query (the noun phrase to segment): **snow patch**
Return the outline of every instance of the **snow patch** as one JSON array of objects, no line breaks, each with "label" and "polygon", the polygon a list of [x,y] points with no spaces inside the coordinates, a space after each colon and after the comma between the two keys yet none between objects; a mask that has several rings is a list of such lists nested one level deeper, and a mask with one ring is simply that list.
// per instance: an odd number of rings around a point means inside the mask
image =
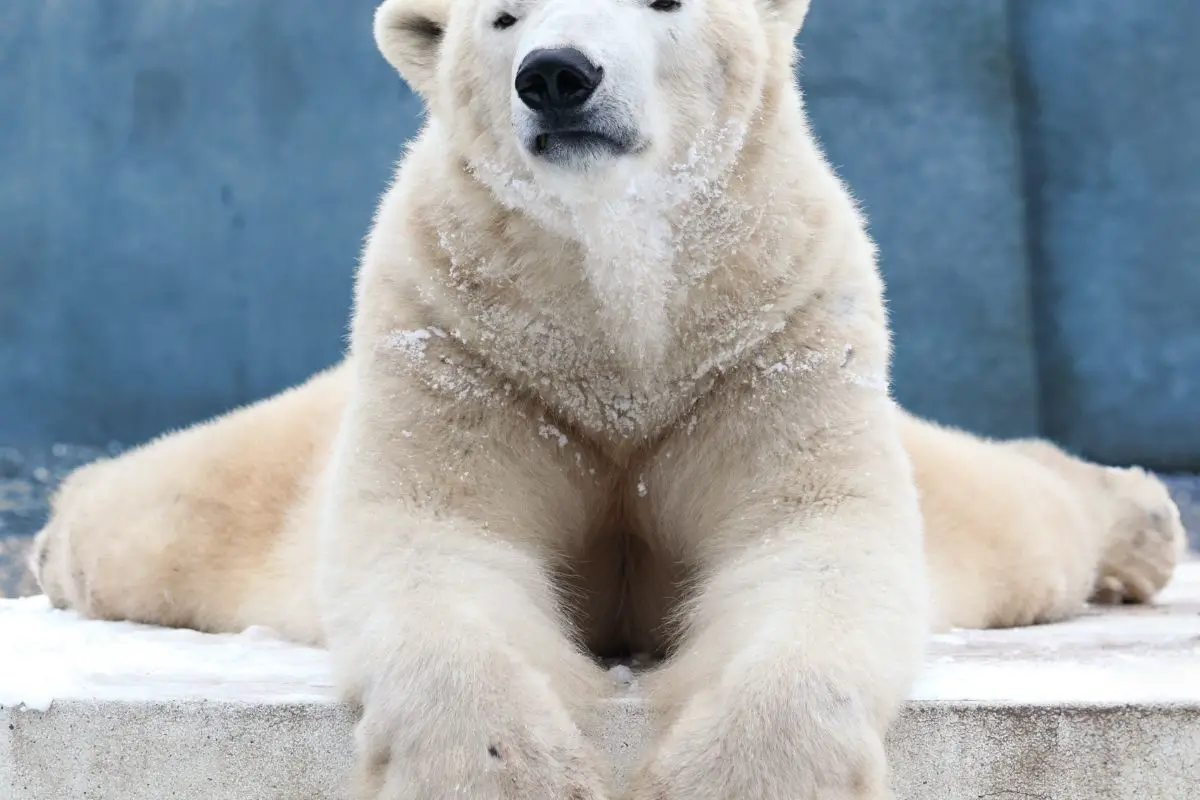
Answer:
[{"label": "snow patch", "polygon": [[433,335],[427,328],[407,331],[393,331],[388,340],[390,345],[402,351],[412,360],[424,360],[426,343]]},{"label": "snow patch", "polygon": [[[237,635],[218,635],[129,623],[85,620],[74,612],[53,609],[45,596],[0,600],[0,639],[7,649],[0,661],[0,706],[44,711],[57,701],[179,702],[192,701],[275,704],[336,703],[330,660],[324,650],[286,643],[270,628],[256,625]],[[932,637],[925,669],[910,694],[913,701],[1064,706],[1069,705],[1200,704],[1200,562],[1184,563],[1154,606],[1091,610],[1082,617],[1059,624],[1002,630],[950,632]],[[653,663],[644,654],[624,663],[605,663],[615,691],[636,691],[638,670]]]},{"label": "snow patch", "polygon": [[139,702],[205,700],[263,703],[327,703],[337,701],[327,652],[286,642],[272,629],[256,625],[237,635],[218,635],[123,622],[87,621],[74,611],[55,610],[45,596],[0,600],[0,637],[7,651],[0,661],[0,706],[46,711],[57,700],[115,700]]},{"label": "snow patch", "polygon": [[926,668],[914,688],[912,699],[921,700],[1045,704],[1200,703],[1200,562],[1184,562],[1152,606],[1097,607],[1076,618],[1054,624],[996,630],[955,630],[931,637]]},{"label": "snow patch", "polygon": [[617,664],[609,669],[608,673],[610,677],[617,686],[623,688],[630,688],[634,686],[635,682],[635,676],[630,666],[623,664]]},{"label": "snow patch", "polygon": [[559,448],[565,447],[568,443],[568,438],[554,425],[543,422],[539,424],[539,435],[543,438],[557,442]]}]

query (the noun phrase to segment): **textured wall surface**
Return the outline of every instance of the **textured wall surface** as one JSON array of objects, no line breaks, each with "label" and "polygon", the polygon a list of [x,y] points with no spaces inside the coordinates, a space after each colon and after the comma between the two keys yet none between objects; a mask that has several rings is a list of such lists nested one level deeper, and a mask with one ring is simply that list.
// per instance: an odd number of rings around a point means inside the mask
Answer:
[{"label": "textured wall surface", "polygon": [[[7,0],[0,4],[0,412],[0,444],[133,443],[282,388],[339,357],[354,266],[374,203],[404,142],[419,126],[419,105],[374,50],[369,27],[375,0],[345,2],[240,0]],[[1200,47],[1200,5],[1190,0],[1138,4],[1117,0],[906,0],[815,0],[801,68],[815,126],[833,161],[863,203],[881,251],[896,331],[896,387],[900,399],[920,413],[998,436],[1046,431],[1090,456],[1170,467],[1200,467],[1200,225]]]},{"label": "textured wall surface", "polygon": [[1013,13],[1034,244],[1034,278],[1045,431],[1073,447],[1110,462],[1152,461],[1166,468],[1200,467],[1200,46],[1200,4],[1192,0],[1052,0],[1016,0]]},{"label": "textured wall surface", "polygon": [[816,0],[801,38],[804,58],[799,71],[816,129],[833,163],[862,204],[879,247],[895,332],[895,375],[898,398],[917,412],[992,435],[1023,435],[1038,430],[1038,396],[1033,345],[1020,154],[1006,10],[1004,0],[925,0],[881,3],[877,0]]},{"label": "textured wall surface", "polygon": [[0,441],[133,442],[281,388],[338,358],[343,342],[353,268],[373,207],[405,139],[418,126],[418,105],[373,48],[370,29],[373,0],[351,2],[240,0],[4,0],[0,7],[0,301]]}]

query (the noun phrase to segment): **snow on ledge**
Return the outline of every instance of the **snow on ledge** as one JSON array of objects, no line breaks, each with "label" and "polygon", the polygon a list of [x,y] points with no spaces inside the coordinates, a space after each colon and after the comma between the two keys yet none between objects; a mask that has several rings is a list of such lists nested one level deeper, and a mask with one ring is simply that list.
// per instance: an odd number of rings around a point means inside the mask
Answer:
[{"label": "snow on ledge", "polygon": [[1150,606],[1095,607],[1075,619],[1053,625],[981,631],[956,631],[931,637],[926,667],[912,694],[913,700],[1043,705],[1103,705],[1182,704],[1200,708],[1200,561],[1190,560],[1180,565],[1172,581]]},{"label": "snow on ledge", "polygon": [[292,704],[333,703],[337,701],[327,652],[282,641],[267,628],[251,628],[239,634],[219,635],[124,622],[86,620],[73,611],[54,610],[45,595],[25,598],[0,600],[0,638],[9,653],[0,660],[0,706],[24,705],[31,709],[46,710],[52,701],[81,700],[147,702],[210,700],[232,702]]},{"label": "snow on ledge", "polygon": [[[281,641],[268,629],[252,628],[238,635],[216,635],[136,624],[84,620],[73,612],[54,610],[44,596],[0,600],[0,639],[7,653],[0,660],[0,706],[45,710],[55,701],[112,701],[134,703],[189,701],[265,704],[331,704],[337,701],[326,652]],[[958,631],[933,637],[925,670],[911,695],[916,701],[996,704],[1073,705],[1179,704],[1200,707],[1200,561],[1184,563],[1154,606],[1096,610],[1066,623],[1028,628],[990,631]],[[628,683],[627,669],[619,668],[613,673],[617,683]]]}]

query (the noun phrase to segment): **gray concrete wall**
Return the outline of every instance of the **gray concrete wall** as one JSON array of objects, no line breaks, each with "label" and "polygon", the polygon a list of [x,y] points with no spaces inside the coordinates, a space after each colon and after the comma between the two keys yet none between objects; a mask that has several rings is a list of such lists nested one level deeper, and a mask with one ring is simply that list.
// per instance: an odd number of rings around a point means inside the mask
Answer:
[{"label": "gray concrete wall", "polygon": [[[417,103],[373,49],[369,22],[375,1],[265,0],[4,0],[0,13],[0,444],[136,442],[282,388],[339,357],[348,310],[352,270],[374,203],[405,140],[420,124]],[[801,68],[818,134],[863,203],[880,246],[896,331],[898,397],[918,412],[997,436],[1046,431],[1091,456],[1171,467],[1200,468],[1200,313],[1200,136],[1200,48],[1200,6],[1190,0],[1127,3],[1122,0],[906,0],[815,0]]]}]

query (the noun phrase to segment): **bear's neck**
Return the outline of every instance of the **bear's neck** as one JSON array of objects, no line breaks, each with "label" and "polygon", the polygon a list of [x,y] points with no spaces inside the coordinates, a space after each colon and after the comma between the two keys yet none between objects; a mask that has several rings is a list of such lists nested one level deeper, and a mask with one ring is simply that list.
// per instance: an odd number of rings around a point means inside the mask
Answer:
[{"label": "bear's neck", "polygon": [[737,276],[766,278],[766,284],[778,284],[794,248],[787,244],[789,203],[780,203],[788,182],[779,176],[796,165],[770,165],[779,148],[762,147],[764,119],[753,130],[727,126],[699,133],[679,164],[581,190],[539,186],[527,176],[471,164],[461,175],[467,208],[492,207],[487,227],[509,233],[508,255],[492,259],[485,269],[518,282],[540,258],[529,256],[546,253],[544,268],[589,298],[564,296],[559,280],[551,291],[538,291],[546,284],[524,281],[540,308],[552,315],[555,305],[565,303],[574,315],[586,304],[588,317],[628,369],[657,378],[673,347],[710,307],[724,307],[728,323],[736,325],[736,305],[744,305],[747,321],[778,286],[751,292]]},{"label": "bear's neck", "polygon": [[[716,375],[756,358],[821,282],[828,265],[808,258],[815,250],[843,250],[846,245],[828,241],[827,231],[853,236],[858,226],[849,197],[839,204],[838,185],[818,152],[801,150],[807,138],[797,135],[798,147],[771,145],[767,136],[750,135],[725,173],[715,177],[687,173],[650,178],[621,197],[561,204],[551,215],[543,208],[498,199],[494,190],[466,171],[405,176],[426,245],[420,267],[411,277],[425,317],[455,334],[461,344],[509,381],[532,390],[582,428],[617,426],[622,435],[642,437],[678,417]],[[588,419],[589,409],[630,408],[617,424],[602,413]]]}]

